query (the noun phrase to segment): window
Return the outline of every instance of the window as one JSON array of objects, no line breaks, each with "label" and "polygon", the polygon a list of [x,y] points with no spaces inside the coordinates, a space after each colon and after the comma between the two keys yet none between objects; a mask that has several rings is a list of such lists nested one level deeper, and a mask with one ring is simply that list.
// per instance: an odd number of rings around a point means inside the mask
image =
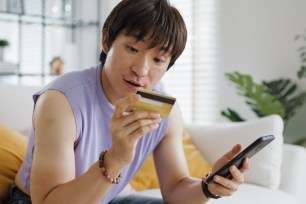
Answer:
[{"label": "window", "polygon": [[200,122],[209,124],[215,122],[217,119],[218,112],[217,83],[218,73],[216,63],[217,50],[216,5],[216,0],[192,0],[188,1],[184,0],[170,0],[171,4],[175,6],[181,13],[185,21],[188,31],[188,36],[187,45],[183,53],[172,68],[166,74],[162,81],[162,83],[166,90],[177,99],[180,105],[185,122]]},{"label": "window", "polygon": [[[214,0],[170,0],[170,3],[176,7],[181,13],[186,23],[188,31],[188,38],[186,48],[182,55],[164,77],[162,83],[166,90],[173,96],[177,98],[181,108],[185,122],[194,122],[211,123],[216,121],[219,114],[218,105],[218,88],[217,84],[218,76],[218,72],[216,64],[217,50],[217,31],[216,16],[217,2]],[[51,26],[48,32],[44,35],[50,39],[46,41],[46,47],[48,52],[44,53],[44,57],[48,58],[52,52],[56,52],[60,44],[55,43],[68,40],[64,37],[57,39],[52,39],[53,33],[61,32],[65,32],[65,28],[58,29]],[[27,53],[26,49],[39,49],[40,45],[34,44],[42,41],[33,35],[29,35],[28,39],[22,40],[29,46],[23,46],[25,50],[21,53]],[[102,1],[102,17],[105,19],[110,11],[120,0],[114,1]],[[40,67],[41,62],[35,62],[35,59],[40,58],[40,55],[30,56],[23,55],[22,58],[27,59],[32,59],[32,63],[37,63],[36,67]],[[24,66],[29,70],[32,66],[32,64],[24,62]],[[93,37],[87,37],[82,39],[85,43]],[[46,68],[48,60],[46,60],[43,64]],[[34,32],[41,33],[38,27]],[[33,32],[34,28],[29,27],[28,30]],[[102,29],[100,24],[98,30]],[[28,2],[37,2],[32,0]],[[65,34],[66,37],[71,35]],[[82,50],[87,50],[83,48]]]},{"label": "window", "polygon": [[[100,50],[100,38],[101,34],[100,15],[100,0],[94,1],[89,4],[85,1],[77,0],[73,1],[69,0],[62,1],[58,0],[28,0],[23,2],[21,11],[17,13],[5,8],[0,9],[0,25],[1,29],[0,38],[4,38],[8,40],[10,44],[5,55],[5,62],[0,65],[0,82],[27,85],[43,85],[54,79],[50,74],[50,62],[59,57],[64,63],[65,72],[86,67],[89,63],[91,65],[98,62]],[[7,69],[8,65],[12,65],[11,70]]]}]

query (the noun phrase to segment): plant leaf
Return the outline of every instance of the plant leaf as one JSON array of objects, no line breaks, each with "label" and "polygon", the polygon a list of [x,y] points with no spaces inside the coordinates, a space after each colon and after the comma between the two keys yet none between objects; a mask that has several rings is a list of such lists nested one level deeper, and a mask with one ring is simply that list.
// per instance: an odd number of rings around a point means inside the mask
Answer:
[{"label": "plant leaf", "polygon": [[281,103],[272,95],[267,92],[265,86],[262,84],[257,84],[252,80],[251,76],[247,75],[240,74],[239,72],[235,72],[231,73],[227,73],[226,75],[229,80],[236,84],[240,94],[245,96],[246,98],[246,102],[256,114],[260,117],[273,114],[277,114],[281,116],[283,119],[285,116],[285,111]]},{"label": "plant leaf", "polygon": [[300,70],[298,72],[298,77],[301,78],[306,78],[306,66],[302,66]]},{"label": "plant leaf", "polygon": [[291,117],[295,115],[297,108],[298,108],[306,102],[306,96],[304,92],[300,93],[296,93],[297,89],[297,84],[293,82],[289,79],[277,79],[279,80],[275,80],[268,82],[263,82],[266,87],[266,90],[272,95],[280,101],[285,110],[285,115],[284,119],[286,123]]},{"label": "plant leaf", "polygon": [[306,141],[306,138],[303,138],[298,140],[294,142],[293,143],[293,144],[302,146]]},{"label": "plant leaf", "polygon": [[289,98],[290,96],[291,95],[296,91],[297,87],[298,86],[294,83],[293,83],[291,84],[290,84],[288,88],[283,91],[284,92],[280,98],[281,102],[283,100],[285,100],[285,98]]},{"label": "plant leaf", "polygon": [[239,122],[244,121],[246,120],[241,117],[240,116],[237,112],[229,108],[228,107],[226,111],[221,111],[221,115],[227,118],[231,121],[234,122]]}]

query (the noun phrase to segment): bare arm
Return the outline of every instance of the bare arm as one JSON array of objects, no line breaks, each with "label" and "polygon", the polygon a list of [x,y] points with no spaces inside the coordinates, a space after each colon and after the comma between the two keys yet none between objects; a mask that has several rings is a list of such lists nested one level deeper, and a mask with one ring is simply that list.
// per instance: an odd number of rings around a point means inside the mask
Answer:
[{"label": "bare arm", "polygon": [[[31,197],[33,204],[74,203],[99,203],[107,193],[112,184],[106,179],[102,175],[98,162],[94,163],[89,170],[79,177],[75,179],[74,144],[76,137],[76,126],[74,117],[70,106],[66,98],[61,92],[50,90],[40,96],[36,105],[33,118],[33,123],[35,131],[35,144],[33,161],[31,175]],[[140,137],[156,128],[159,120],[152,113],[139,111],[126,116],[122,114],[129,105],[140,98],[132,95],[120,100],[116,105],[114,113],[111,122],[111,132],[113,143],[105,158],[105,164],[108,174],[116,178],[126,165],[133,159],[135,150],[135,144]],[[124,147],[125,151],[119,149]]]},{"label": "bare arm", "polygon": [[60,92],[50,90],[40,96],[36,105],[34,113],[33,122],[35,130],[35,143],[33,163],[31,174],[31,197],[33,203],[91,203],[98,203],[111,185],[101,176],[101,172],[96,162],[83,176],[75,179],[74,142],[76,138],[76,127],[74,117],[70,106],[65,96]]},{"label": "bare arm", "polygon": [[[178,204],[183,203],[205,203],[209,200],[203,194],[201,186],[201,179],[190,177],[187,166],[183,150],[182,142],[183,124],[180,110],[178,105],[176,104],[169,118],[169,126],[165,137],[154,152],[154,159],[159,180],[163,197],[167,203],[174,203]],[[231,172],[233,176],[232,180],[219,177],[217,183],[209,184],[209,188],[210,192],[223,196],[231,195],[233,192],[237,190],[239,184],[243,182],[243,177],[241,173],[249,168],[248,162],[245,162],[241,172],[236,167],[231,167]],[[241,147],[238,145],[218,160],[213,168],[213,172],[215,171],[241,151]]]}]

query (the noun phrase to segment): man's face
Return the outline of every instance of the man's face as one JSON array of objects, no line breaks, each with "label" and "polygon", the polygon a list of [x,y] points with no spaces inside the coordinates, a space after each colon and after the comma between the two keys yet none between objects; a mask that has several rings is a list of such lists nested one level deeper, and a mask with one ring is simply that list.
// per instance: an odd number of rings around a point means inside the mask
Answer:
[{"label": "man's face", "polygon": [[145,40],[138,40],[133,36],[127,36],[122,33],[117,36],[110,49],[108,49],[104,43],[103,50],[107,55],[103,70],[102,71],[102,83],[103,89],[107,97],[113,105],[118,100],[132,93],[134,93],[139,89],[152,90],[160,80],[165,73],[171,60],[171,56],[159,47],[155,47],[151,49],[148,49],[148,42]]}]

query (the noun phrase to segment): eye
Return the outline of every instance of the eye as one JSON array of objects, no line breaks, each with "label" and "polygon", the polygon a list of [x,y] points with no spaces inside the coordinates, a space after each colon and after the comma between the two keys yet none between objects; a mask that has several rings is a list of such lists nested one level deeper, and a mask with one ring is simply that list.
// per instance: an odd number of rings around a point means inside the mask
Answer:
[{"label": "eye", "polygon": [[163,63],[164,61],[159,58],[153,58],[153,60],[157,63]]},{"label": "eye", "polygon": [[126,47],[129,51],[134,52],[138,52],[138,50],[132,47],[127,45]]}]

